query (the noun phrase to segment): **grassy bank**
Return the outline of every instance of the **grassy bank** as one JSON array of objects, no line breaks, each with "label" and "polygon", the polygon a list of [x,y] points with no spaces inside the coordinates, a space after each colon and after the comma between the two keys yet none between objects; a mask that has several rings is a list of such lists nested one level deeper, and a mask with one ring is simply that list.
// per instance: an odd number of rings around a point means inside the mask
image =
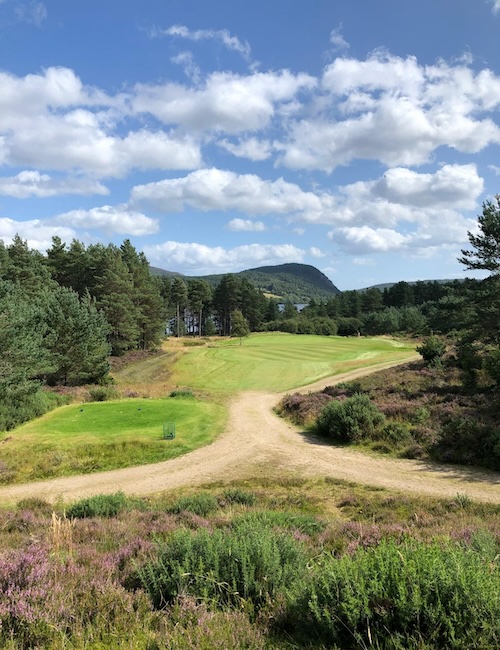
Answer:
[{"label": "grassy bank", "polygon": [[[0,481],[4,483],[18,482],[139,465],[171,459],[213,441],[223,428],[226,416],[224,408],[216,403],[186,398],[166,398],[162,399],[132,399],[65,406],[1,436],[0,441],[2,453],[0,472]],[[174,440],[163,440],[163,423],[168,421],[176,423],[176,436]]]}]

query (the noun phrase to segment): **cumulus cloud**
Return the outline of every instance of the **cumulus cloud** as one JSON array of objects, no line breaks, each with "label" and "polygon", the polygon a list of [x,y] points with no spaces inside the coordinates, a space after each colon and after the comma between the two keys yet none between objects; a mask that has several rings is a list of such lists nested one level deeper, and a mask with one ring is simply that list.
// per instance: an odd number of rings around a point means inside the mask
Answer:
[{"label": "cumulus cloud", "polygon": [[264,223],[260,221],[255,221],[238,218],[235,218],[228,222],[227,227],[229,230],[241,232],[241,231],[256,232],[261,232],[266,230]]},{"label": "cumulus cloud", "polygon": [[27,241],[28,247],[35,249],[41,252],[45,252],[52,245],[52,237],[58,236],[64,241],[68,241],[76,237],[75,231],[67,227],[55,225],[49,225],[41,220],[37,219],[24,221],[18,221],[5,217],[0,219],[0,238],[7,245],[11,243],[16,234],[20,235],[22,239]]},{"label": "cumulus cloud", "polygon": [[326,256],[326,254],[320,249],[316,247],[311,247],[309,250],[309,254],[314,257],[317,258],[321,258]]},{"label": "cumulus cloud", "polygon": [[28,75],[21,78],[0,71],[0,160],[3,164],[38,167],[39,169],[76,170],[107,177],[124,175],[133,169],[194,169],[201,165],[200,143],[194,137],[171,130],[150,130],[140,127],[122,135],[117,134],[116,125],[124,114],[126,102],[124,96],[109,97],[100,90],[85,87],[72,70],[52,67],[40,74]]},{"label": "cumulus cloud", "polygon": [[[241,174],[212,168],[195,171],[184,177],[165,180],[135,187],[131,194],[131,206],[145,205],[160,212],[179,212],[187,208],[205,212],[225,210],[238,211],[252,216],[272,214],[293,222],[303,222],[333,226],[332,238],[341,247],[352,252],[386,251],[400,249],[410,246],[415,250],[427,246],[464,242],[473,222],[462,215],[462,211],[475,209],[485,185],[474,164],[460,165],[442,165],[435,173],[421,173],[400,167],[390,169],[380,178],[370,181],[361,181],[338,188],[336,193],[304,191],[297,185],[282,180],[270,181],[251,174]],[[235,218],[231,223],[231,229],[255,229],[255,221]],[[297,226],[293,231],[304,235],[304,228]]]},{"label": "cumulus cloud", "polygon": [[493,12],[496,13],[500,11],[500,0],[491,0],[493,5]]},{"label": "cumulus cloud", "polygon": [[138,212],[133,211],[124,206],[108,206],[106,205],[88,210],[73,210],[60,215],[52,219],[52,223],[71,226],[74,228],[78,228],[90,230],[100,230],[108,234],[128,234],[138,236],[153,234],[159,231],[159,226],[158,221]]},{"label": "cumulus cloud", "polygon": [[400,58],[378,50],[364,61],[351,58],[338,58],[325,68],[321,82],[322,95],[319,113],[303,118],[290,126],[289,137],[282,145],[281,163],[292,168],[319,169],[330,172],[339,165],[345,165],[356,159],[369,159],[378,160],[390,166],[423,164],[430,160],[434,150],[441,146],[447,146],[466,153],[477,153],[490,144],[500,142],[500,130],[489,114],[500,106],[500,78],[488,69],[475,72],[463,61],[453,65],[442,62],[428,66],[421,66],[415,57]]},{"label": "cumulus cloud", "polygon": [[22,199],[27,198],[32,196],[42,198],[70,194],[90,195],[95,194],[105,195],[110,192],[105,186],[98,182],[93,180],[76,177],[58,178],[53,178],[47,174],[42,174],[37,171],[26,170],[19,173],[15,176],[9,177],[0,177],[0,195],[9,196]]},{"label": "cumulus cloud", "polygon": [[137,84],[134,89],[134,96],[131,101],[133,109],[136,113],[150,113],[164,123],[174,123],[193,130],[200,131],[208,129],[232,134],[264,128],[268,125],[275,114],[277,106],[294,98],[297,93],[303,89],[309,89],[315,86],[316,80],[309,75],[303,73],[295,75],[285,70],[278,73],[273,72],[239,75],[228,72],[218,72],[210,75],[203,86],[199,88],[192,88],[174,83],[158,85]]},{"label": "cumulus cloud", "polygon": [[219,146],[229,152],[238,157],[247,158],[253,161],[260,161],[268,159],[271,155],[272,151],[271,143],[267,140],[260,140],[254,137],[245,140],[241,140],[237,143],[233,143],[227,140],[222,140],[218,142]]},{"label": "cumulus cloud", "polygon": [[308,211],[316,211],[324,209],[324,204],[333,199],[329,197],[321,198],[312,192],[304,192],[298,185],[286,182],[281,178],[275,181],[267,181],[254,174],[237,174],[233,172],[213,168],[194,171],[185,177],[165,180],[133,187],[131,195],[132,204],[145,204],[163,212],[181,211],[186,206],[204,211],[217,210],[237,210],[251,215],[272,214],[287,214]]},{"label": "cumulus cloud", "polygon": [[303,262],[305,252],[290,244],[267,245],[253,244],[227,249],[219,246],[212,247],[197,243],[184,243],[172,241],[168,241],[158,245],[145,247],[145,253],[150,261],[161,266],[175,267],[188,271],[193,271],[198,274],[211,273],[217,273],[230,271],[234,272],[257,265],[269,265],[293,262]]}]

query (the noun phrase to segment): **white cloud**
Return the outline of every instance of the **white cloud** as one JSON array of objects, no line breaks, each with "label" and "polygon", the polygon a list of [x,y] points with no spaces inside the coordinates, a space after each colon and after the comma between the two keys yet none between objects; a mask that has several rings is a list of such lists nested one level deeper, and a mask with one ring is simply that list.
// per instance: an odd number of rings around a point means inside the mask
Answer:
[{"label": "white cloud", "polygon": [[245,140],[241,140],[236,144],[226,140],[219,141],[217,144],[222,148],[236,156],[239,157],[247,158],[253,161],[260,161],[268,159],[271,155],[272,151],[271,143],[267,140],[260,140],[254,137]]},{"label": "white cloud", "polygon": [[311,192],[304,192],[298,185],[286,182],[281,178],[273,182],[264,180],[254,174],[240,174],[213,168],[194,171],[185,177],[165,180],[134,187],[131,194],[132,204],[145,204],[159,211],[170,212],[182,211],[187,206],[203,211],[216,210],[237,210],[250,215],[271,214],[287,214],[299,212],[323,210],[328,202],[332,200],[328,195],[322,198]]},{"label": "white cloud", "polygon": [[[490,164],[489,166],[488,164],[488,169],[489,169],[494,172],[496,176],[500,175],[500,167],[492,164]],[[499,1],[500,3],[500,0]]]},{"label": "white cloud", "polygon": [[322,95],[315,104],[317,112],[291,124],[287,141],[281,144],[282,152],[281,163],[292,168],[319,169],[330,172],[339,165],[346,165],[357,158],[378,160],[390,166],[405,165],[417,165],[429,162],[435,149],[441,146],[447,146],[466,153],[477,153],[490,144],[500,142],[500,130],[489,114],[500,106],[500,78],[487,69],[476,72],[470,68],[464,60],[453,65],[442,62],[429,66],[421,66],[414,57],[400,58],[378,50],[364,61],[351,58],[338,58],[325,68],[322,80]]},{"label": "white cloud", "polygon": [[200,82],[201,76],[201,70],[197,65],[194,60],[193,54],[188,51],[184,51],[175,56],[171,58],[171,61],[176,64],[181,65],[186,75],[192,82],[196,84]]},{"label": "white cloud", "polygon": [[0,219],[0,239],[7,244],[11,243],[16,234],[20,234],[21,238],[27,241],[28,247],[43,252],[50,248],[52,243],[52,237],[58,236],[64,241],[68,241],[76,237],[75,231],[66,227],[54,225],[48,225],[39,219],[24,221],[18,221],[5,217]]},{"label": "white cloud", "polygon": [[39,198],[57,196],[67,194],[74,194],[89,195],[96,194],[105,195],[110,192],[105,186],[98,182],[93,180],[76,177],[60,178],[53,178],[47,174],[42,174],[37,171],[27,171],[21,172],[15,176],[11,177],[0,177],[0,195],[16,197],[20,199],[35,196]]},{"label": "white cloud", "polygon": [[306,74],[295,75],[285,70],[278,73],[255,73],[244,76],[226,72],[213,73],[207,79],[203,87],[191,88],[175,83],[156,85],[139,84],[135,86],[132,104],[135,113],[149,113],[165,123],[176,124],[199,131],[210,129],[231,134],[264,128],[268,125],[275,114],[277,106],[294,98],[300,90],[313,88],[317,82],[314,78]]},{"label": "white cloud", "polygon": [[500,11],[500,0],[491,0],[493,5],[493,12],[496,13]]},{"label": "white cloud", "polygon": [[301,236],[305,234],[305,229],[301,227],[297,227],[293,229],[293,233],[294,231],[297,235]]},{"label": "white cloud", "polygon": [[99,90],[85,87],[73,71],[65,68],[49,68],[41,74],[17,77],[0,71],[0,162],[17,166],[32,166],[40,169],[77,170],[106,177],[122,176],[133,169],[194,169],[201,165],[200,143],[191,136],[175,132],[155,131],[139,128],[124,135],[117,135],[116,124],[124,114],[127,99],[121,95],[111,98]]},{"label": "white cloud", "polygon": [[311,247],[309,250],[309,254],[314,257],[317,258],[321,258],[326,256],[326,254],[320,249],[316,247]]},{"label": "white cloud", "polygon": [[374,252],[389,252],[403,249],[409,238],[394,230],[382,228],[376,229],[366,226],[361,227],[345,227],[339,228],[329,233],[329,237],[343,249],[350,253],[360,254]]},{"label": "white cloud", "polygon": [[340,24],[338,28],[333,29],[330,34],[330,42],[333,46],[333,51],[341,51],[349,49],[350,45],[345,39],[342,33],[342,24]]},{"label": "white cloud", "polygon": [[233,218],[227,225],[228,230],[236,231],[261,232],[266,230],[264,223],[260,221],[245,220],[240,218]]},{"label": "white cloud", "polygon": [[251,244],[228,249],[221,247],[211,247],[197,243],[184,243],[172,241],[168,241],[158,245],[145,247],[145,253],[150,261],[163,267],[178,268],[199,274],[237,271],[254,266],[278,264],[292,262],[303,262],[305,252],[290,244],[270,245]]},{"label": "white cloud", "polygon": [[362,266],[371,266],[375,265],[375,261],[371,258],[365,257],[362,257],[358,258],[353,258],[351,262],[355,265]]},{"label": "white cloud", "polygon": [[124,206],[102,206],[87,210],[73,210],[63,214],[59,215],[51,220],[54,224],[69,225],[75,228],[100,230],[108,234],[128,234],[138,236],[153,234],[159,231],[159,226],[158,221],[142,214],[131,210]]},{"label": "white cloud", "polygon": [[[271,214],[284,217],[289,221],[332,225],[331,236],[339,246],[354,253],[411,249],[418,252],[426,247],[465,243],[473,222],[462,215],[462,210],[474,210],[485,185],[474,164],[461,165],[443,165],[435,173],[420,173],[401,167],[390,169],[379,179],[371,181],[361,181],[339,188],[336,194],[318,191],[305,193],[299,186],[280,179],[274,182],[252,175],[213,169],[197,170],[184,177],[165,180],[133,188],[131,195],[131,206],[145,205],[161,212],[178,212],[188,208],[205,212],[225,210],[238,211],[251,216]],[[245,219],[234,219],[229,227],[241,230],[255,228],[255,222]],[[304,228],[297,226],[293,231],[304,235]]]},{"label": "white cloud", "polygon": [[164,30],[154,30],[153,35],[163,34],[164,35],[181,37],[192,41],[211,40],[216,40],[223,44],[227,49],[238,52],[246,61],[250,61],[251,48],[247,41],[242,41],[237,37],[231,35],[229,31],[225,29],[221,30],[189,30],[186,26],[180,25],[174,25],[169,28]]}]

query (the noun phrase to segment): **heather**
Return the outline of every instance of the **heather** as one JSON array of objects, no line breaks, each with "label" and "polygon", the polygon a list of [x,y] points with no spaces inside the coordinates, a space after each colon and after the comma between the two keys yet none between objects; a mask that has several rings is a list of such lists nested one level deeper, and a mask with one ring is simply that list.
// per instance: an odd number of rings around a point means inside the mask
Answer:
[{"label": "heather", "polygon": [[70,504],[51,505],[38,499],[25,500],[12,510],[0,510],[0,648],[180,648],[355,648],[359,647],[398,648],[489,648],[498,646],[499,593],[500,506],[475,503],[461,495],[446,500],[418,498],[331,480],[284,479],[273,481],[263,479],[143,499],[114,495],[99,495]]},{"label": "heather", "polygon": [[500,471],[500,394],[497,388],[480,375],[480,381],[471,389],[464,380],[464,373],[451,362],[430,366],[419,361],[367,376],[355,381],[328,387],[318,393],[285,395],[277,408],[278,412],[294,422],[337,443],[355,443],[383,453],[391,453],[401,457],[427,459],[443,462],[479,466]]}]

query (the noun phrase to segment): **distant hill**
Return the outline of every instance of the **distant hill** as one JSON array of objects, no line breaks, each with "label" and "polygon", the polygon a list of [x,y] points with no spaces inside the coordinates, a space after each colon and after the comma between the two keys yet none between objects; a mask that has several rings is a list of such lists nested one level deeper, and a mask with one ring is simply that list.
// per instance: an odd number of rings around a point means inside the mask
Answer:
[{"label": "distant hill", "polygon": [[[284,301],[291,301],[295,303],[308,303],[311,299],[324,300],[341,292],[321,271],[310,265],[289,263],[275,266],[265,266],[242,271],[233,275],[244,276],[256,287],[267,294],[275,296]],[[197,276],[215,286],[219,283],[224,274]],[[181,274],[164,271],[155,267],[151,267],[151,272],[156,275],[177,276]]]},{"label": "distant hill", "polygon": [[[392,282],[374,285],[356,290],[362,292],[366,291],[369,289],[379,289],[380,291],[384,291],[384,289],[389,289],[396,284],[400,281],[396,282]],[[430,283],[435,282],[439,284],[444,284],[456,281],[456,277],[455,279],[444,279],[430,280],[408,281],[404,281],[409,285],[414,285],[418,282]],[[462,282],[465,278],[461,278],[457,281]]]},{"label": "distant hill", "polygon": [[151,274],[158,276],[173,277],[186,277],[182,274],[177,272],[169,271],[162,269],[158,267],[150,266],[150,270]]}]

